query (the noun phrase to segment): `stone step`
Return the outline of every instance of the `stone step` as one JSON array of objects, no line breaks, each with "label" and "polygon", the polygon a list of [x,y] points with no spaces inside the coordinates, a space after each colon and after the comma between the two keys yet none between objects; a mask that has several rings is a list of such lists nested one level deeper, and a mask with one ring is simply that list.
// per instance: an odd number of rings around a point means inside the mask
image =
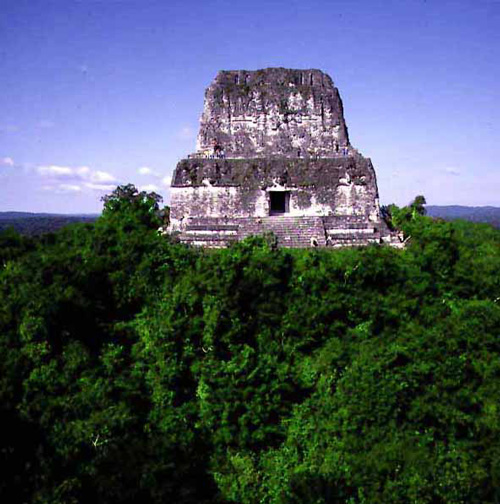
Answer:
[{"label": "stone step", "polygon": [[368,224],[366,222],[362,223],[346,223],[342,225],[337,225],[333,223],[325,223],[324,225],[327,231],[331,230],[329,229],[336,230],[341,229],[358,230],[369,229],[373,230],[376,229],[376,226]]},{"label": "stone step", "polygon": [[276,216],[237,218],[194,218],[189,220],[179,238],[184,243],[200,246],[211,247],[224,247],[252,235],[261,235],[267,232],[271,232],[275,235],[279,246],[294,248],[308,248],[314,246],[327,247],[362,246],[372,243],[380,243],[381,229],[379,223],[370,223],[363,217],[355,216],[341,217],[337,216],[319,217],[307,217],[285,216]]},{"label": "stone step", "polygon": [[213,242],[233,242],[238,240],[237,236],[225,235],[224,236],[213,234],[198,234],[194,235],[185,233],[182,233],[179,237],[182,242],[190,243],[195,241],[198,242],[208,241]]},{"label": "stone step", "polygon": [[313,241],[320,246],[326,246],[325,233],[323,223],[320,217],[304,217],[282,216],[270,216],[256,219],[247,220],[244,224],[242,223],[238,234],[241,239],[252,234],[262,234],[265,232],[272,232],[277,238],[278,245],[289,247],[298,248],[311,247]]},{"label": "stone step", "polygon": [[233,231],[237,232],[239,225],[211,224],[190,224],[186,226],[186,231]]}]

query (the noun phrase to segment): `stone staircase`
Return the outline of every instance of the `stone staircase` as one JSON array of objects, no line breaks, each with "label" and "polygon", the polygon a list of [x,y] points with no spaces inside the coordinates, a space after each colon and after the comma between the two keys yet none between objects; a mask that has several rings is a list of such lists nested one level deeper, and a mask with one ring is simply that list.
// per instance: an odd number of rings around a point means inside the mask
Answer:
[{"label": "stone staircase", "polygon": [[371,223],[365,217],[354,216],[300,217],[278,215],[278,216],[235,218],[191,218],[179,236],[180,241],[187,244],[212,248],[226,247],[251,235],[261,235],[267,232],[271,232],[276,236],[278,246],[290,248],[329,247],[348,247],[363,246],[373,243],[381,243],[381,237],[388,233],[383,223]]},{"label": "stone staircase", "polygon": [[238,240],[238,230],[239,226],[235,223],[236,219],[231,219],[229,222],[228,219],[204,218],[192,218],[189,222],[179,237],[181,242],[196,246],[202,246],[212,248],[219,248],[226,247]]},{"label": "stone staircase", "polygon": [[380,227],[382,223],[373,223],[368,221],[366,217],[354,216],[329,216],[323,218],[326,237],[327,246],[337,247],[364,246],[373,243],[380,243],[381,233]]},{"label": "stone staircase", "polygon": [[242,219],[237,238],[242,239],[249,235],[262,234],[266,232],[272,232],[276,237],[279,246],[290,248],[305,248],[317,246],[323,247],[326,246],[326,241],[324,225],[321,217],[296,217],[279,215],[259,218],[247,219]]}]

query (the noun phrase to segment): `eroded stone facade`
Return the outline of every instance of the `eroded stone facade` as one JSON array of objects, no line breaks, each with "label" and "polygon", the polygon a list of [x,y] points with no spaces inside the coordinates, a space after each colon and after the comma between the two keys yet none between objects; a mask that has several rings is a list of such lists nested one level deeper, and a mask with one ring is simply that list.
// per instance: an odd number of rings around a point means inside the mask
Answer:
[{"label": "eroded stone facade", "polygon": [[207,90],[197,143],[197,151],[178,163],[173,175],[171,187],[171,223],[169,231],[178,232],[181,241],[211,247],[222,246],[250,235],[270,231],[274,232],[280,245],[293,247],[363,245],[370,243],[386,243],[396,246],[401,242],[389,231],[380,216],[375,172],[371,162],[350,145],[340,96],[330,77],[319,70],[296,70],[273,68],[259,71],[221,71]]},{"label": "eroded stone facade", "polygon": [[344,120],[342,103],[338,92],[329,76],[318,70],[294,70],[278,68],[255,71],[221,71],[207,90],[197,143],[197,150],[204,153],[212,148],[214,139],[224,148],[227,156],[248,158],[274,156],[297,157],[299,151],[302,156],[318,154],[324,157],[333,154],[349,143],[347,128]]}]

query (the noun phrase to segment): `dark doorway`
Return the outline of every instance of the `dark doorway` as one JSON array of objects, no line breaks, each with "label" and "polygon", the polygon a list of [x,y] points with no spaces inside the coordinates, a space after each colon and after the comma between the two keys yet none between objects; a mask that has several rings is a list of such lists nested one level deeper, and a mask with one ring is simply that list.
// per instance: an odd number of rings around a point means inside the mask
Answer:
[{"label": "dark doorway", "polygon": [[269,191],[270,199],[270,215],[282,214],[289,212],[289,191]]}]

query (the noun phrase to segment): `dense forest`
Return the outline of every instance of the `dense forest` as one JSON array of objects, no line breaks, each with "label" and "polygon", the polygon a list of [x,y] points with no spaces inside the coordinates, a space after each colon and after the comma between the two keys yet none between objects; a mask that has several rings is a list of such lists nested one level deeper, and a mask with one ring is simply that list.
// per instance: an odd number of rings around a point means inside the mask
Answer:
[{"label": "dense forest", "polygon": [[11,230],[0,233],[0,404],[2,427],[0,434],[0,502],[57,504],[88,503],[394,504],[499,504],[500,500],[500,231],[485,224],[431,220],[417,200],[407,208],[388,207],[386,217],[409,238],[406,250],[375,246],[358,249],[277,249],[272,236],[252,237],[227,249],[211,251],[186,247],[157,232],[166,216],[158,197],[124,185],[105,198],[102,215],[93,223],[76,224],[37,238],[24,237]]},{"label": "dense forest", "polygon": [[455,205],[445,206],[428,205],[426,208],[427,214],[432,217],[442,218],[448,220],[462,219],[473,222],[478,222],[487,223],[497,228],[500,228],[500,208],[489,206],[476,207]]},{"label": "dense forest", "polygon": [[56,231],[70,224],[81,222],[91,223],[97,219],[98,215],[88,214],[76,215],[54,214],[40,213],[18,212],[0,212],[0,232],[12,228],[20,234],[29,236],[33,236]]}]

